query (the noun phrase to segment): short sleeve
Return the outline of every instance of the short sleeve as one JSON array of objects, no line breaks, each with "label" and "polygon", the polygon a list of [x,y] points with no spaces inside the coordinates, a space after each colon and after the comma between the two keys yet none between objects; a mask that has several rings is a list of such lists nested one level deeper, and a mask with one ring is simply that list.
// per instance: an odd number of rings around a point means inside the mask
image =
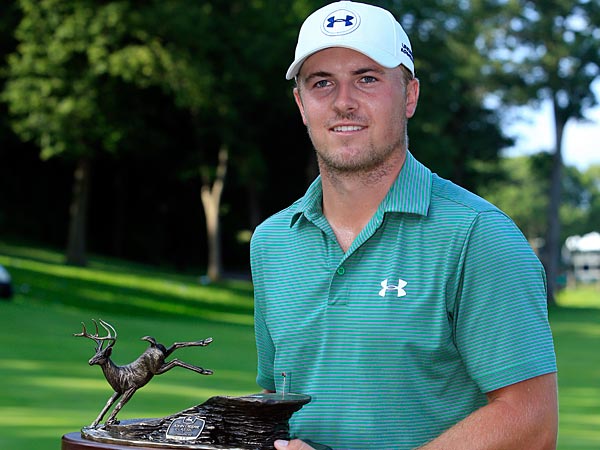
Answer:
[{"label": "short sleeve", "polygon": [[455,328],[456,344],[469,373],[484,393],[537,376],[557,371],[552,337],[548,321],[545,276],[543,267],[523,235],[512,221],[499,211],[486,211],[476,216],[464,246],[459,297],[455,304]]}]

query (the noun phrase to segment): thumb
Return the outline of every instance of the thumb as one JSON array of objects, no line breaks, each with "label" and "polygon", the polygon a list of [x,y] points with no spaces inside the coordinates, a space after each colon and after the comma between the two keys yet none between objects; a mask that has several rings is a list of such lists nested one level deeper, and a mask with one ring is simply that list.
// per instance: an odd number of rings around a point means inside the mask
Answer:
[{"label": "thumb", "polygon": [[275,448],[278,450],[314,450],[313,448],[304,442],[298,439],[295,439],[290,441],[282,440],[276,440],[274,443]]}]

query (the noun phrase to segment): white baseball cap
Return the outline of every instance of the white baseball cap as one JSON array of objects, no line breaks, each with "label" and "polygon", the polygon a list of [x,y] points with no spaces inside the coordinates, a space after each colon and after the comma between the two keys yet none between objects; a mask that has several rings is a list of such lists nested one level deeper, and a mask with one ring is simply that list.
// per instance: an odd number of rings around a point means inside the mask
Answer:
[{"label": "white baseball cap", "polygon": [[371,5],[349,1],[338,1],[325,6],[311,14],[304,22],[300,30],[295,53],[295,59],[287,71],[286,78],[290,80],[296,76],[305,60],[314,53],[327,48],[336,47],[348,48],[359,52],[369,57],[382,66],[389,68],[397,67],[402,63],[414,76],[414,63],[411,45],[407,34],[391,13],[384,9]]}]

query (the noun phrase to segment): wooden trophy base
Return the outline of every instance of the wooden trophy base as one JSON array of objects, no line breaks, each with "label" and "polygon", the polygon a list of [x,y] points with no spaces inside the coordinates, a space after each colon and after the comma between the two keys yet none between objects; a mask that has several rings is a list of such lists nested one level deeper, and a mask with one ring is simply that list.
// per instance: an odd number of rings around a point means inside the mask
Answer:
[{"label": "wooden trophy base", "polygon": [[274,441],[278,439],[289,439],[289,426],[288,421],[292,414],[311,400],[310,396],[299,394],[260,393],[239,397],[215,396],[203,403],[167,417],[129,420],[92,427],[85,427],[78,433],[74,432],[64,435],[62,441],[62,450],[103,449],[136,450],[151,450],[160,449],[231,450],[239,449],[263,450],[272,449]]},{"label": "wooden trophy base", "polygon": [[88,440],[81,437],[81,432],[73,432],[66,434],[62,437],[61,450],[93,450],[98,449],[107,450],[157,450],[157,447],[145,447],[125,445],[121,445],[98,442]]}]

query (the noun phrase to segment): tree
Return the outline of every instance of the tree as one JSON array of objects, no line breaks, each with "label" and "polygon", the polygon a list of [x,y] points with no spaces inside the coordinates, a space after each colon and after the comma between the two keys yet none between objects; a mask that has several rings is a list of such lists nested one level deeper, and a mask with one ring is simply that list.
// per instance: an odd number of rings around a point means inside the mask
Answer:
[{"label": "tree", "polygon": [[495,168],[500,149],[511,143],[502,133],[498,125],[499,110],[486,106],[485,100],[488,90],[484,69],[488,62],[487,55],[478,53],[475,44],[486,28],[488,17],[493,17],[497,8],[491,8],[486,1],[450,2],[442,0],[403,1],[400,6],[394,1],[385,3],[397,16],[410,37],[415,57],[416,74],[421,82],[421,94],[416,114],[409,124],[410,147],[414,150],[416,157],[425,163],[434,171],[473,191],[494,176]]},{"label": "tree", "polygon": [[[76,161],[67,259],[70,263],[85,264],[85,234],[90,174],[95,158],[103,152],[121,153],[127,145],[127,139],[137,124],[135,118],[123,120],[121,112],[127,106],[119,103],[123,89],[158,87],[171,98],[174,105],[187,113],[189,119],[181,131],[190,132],[190,147],[186,152],[181,171],[184,180],[192,173],[203,182],[199,194],[205,211],[209,243],[209,274],[211,279],[219,279],[221,272],[219,234],[221,203],[228,161],[233,160],[242,168],[238,172],[255,190],[261,189],[261,177],[255,177],[262,165],[260,146],[264,134],[248,124],[256,122],[256,104],[264,103],[264,117],[282,119],[278,109],[265,107],[273,97],[285,97],[284,78],[275,83],[269,80],[292,39],[291,27],[285,27],[295,16],[292,9],[277,1],[258,2],[228,1],[206,3],[187,0],[164,2],[91,1],[22,0],[23,19],[16,33],[20,46],[10,59],[9,78],[3,97],[9,105],[15,131],[24,139],[35,141],[40,148],[42,158],[60,157]],[[283,41],[272,36],[288,36]],[[272,89],[274,84],[281,86],[281,90]]]},{"label": "tree", "polygon": [[538,249],[538,242],[543,235],[546,227],[544,213],[547,207],[547,199],[545,195],[548,182],[546,178],[546,174],[539,169],[540,166],[548,166],[544,162],[548,160],[545,153],[529,157],[524,156],[500,159],[500,165],[502,176],[480,189],[480,194],[508,214],[522,231],[534,249]]},{"label": "tree", "polygon": [[[547,211],[549,199],[547,194],[553,162],[553,156],[545,151],[533,155],[508,158],[502,158],[501,163],[502,176],[480,190],[483,196],[511,216],[522,231],[534,249],[540,250],[540,243],[547,228],[545,212]],[[592,167],[581,173],[576,167],[566,166],[562,173],[561,185],[560,214],[563,225],[560,239],[562,243],[568,236],[580,235],[599,230],[598,211],[600,211],[600,166]]]},{"label": "tree", "polygon": [[550,303],[554,302],[559,264],[560,246],[560,225],[559,208],[561,196],[563,130],[568,121],[585,119],[585,110],[598,103],[590,87],[600,74],[600,2],[585,0],[511,0],[498,2],[506,5],[495,24],[480,42],[482,49],[490,54],[494,62],[489,68],[497,77],[502,97],[506,102],[538,104],[545,100],[550,101],[553,107],[555,131],[555,143],[548,195],[547,227],[543,257],[548,279],[548,299]]},{"label": "tree", "polygon": [[90,180],[94,157],[101,151],[117,152],[128,124],[111,120],[114,111],[105,96],[113,94],[117,90],[113,79],[106,74],[104,57],[127,36],[127,28],[124,20],[124,4],[87,1],[20,0],[23,17],[14,34],[19,42],[16,52],[9,56],[7,83],[2,97],[8,104],[14,130],[22,139],[37,142],[42,158],[62,157],[75,161],[75,167],[66,258],[69,264],[86,265],[86,228]]},{"label": "tree", "polygon": [[575,235],[582,235],[596,231],[600,231],[600,165],[590,167],[583,172],[574,167],[566,166],[564,171],[560,215],[562,225],[561,242],[564,242],[567,237]]},{"label": "tree", "polygon": [[[157,216],[150,234],[135,233],[136,246],[149,248],[163,245],[165,252],[152,252],[153,261],[169,255],[170,242],[160,236],[178,229],[175,222],[204,211],[209,253],[210,279],[219,279],[222,269],[220,252],[232,251],[228,239],[240,229],[251,230],[261,219],[297,199],[314,176],[314,153],[291,96],[292,83],[284,80],[284,71],[291,60],[299,26],[308,14],[324,3],[320,0],[297,0],[293,2],[226,0],[199,2],[194,0],[150,1],[23,1],[24,21],[18,36],[22,44],[12,58],[8,90],[4,92],[20,136],[38,143],[42,156],[73,161],[85,156],[95,173],[108,173],[125,181],[123,188],[109,187],[115,193],[137,183],[126,169],[149,166],[159,174],[162,205],[189,202],[190,213],[178,205],[177,221],[165,205]],[[487,56],[476,51],[476,44],[499,8],[488,8],[490,1],[450,2],[439,0],[373,1],[394,11],[410,35],[415,52],[417,73],[422,85],[420,105],[409,132],[415,156],[443,176],[474,190],[495,176],[495,162],[501,148],[508,144],[498,125],[498,110],[486,105]],[[97,178],[91,179],[93,228],[100,229],[97,193],[116,181]],[[115,208],[135,215],[140,205],[133,199]],[[115,221],[115,226],[131,226],[132,220]],[[202,222],[192,222],[200,235]],[[146,117],[144,109],[160,111]],[[169,230],[159,222],[169,219]],[[187,196],[193,188],[196,199]],[[223,250],[218,235],[224,236]]]},{"label": "tree", "polygon": [[[283,48],[280,40],[273,41],[273,36],[284,36],[286,23],[290,16],[289,9],[285,4],[272,0],[264,2],[231,1],[202,4],[195,1],[181,0],[166,3],[158,1],[152,2],[145,8],[143,25],[147,37],[142,44],[151,49],[142,65],[120,75],[134,83],[145,83],[159,86],[171,95],[178,107],[188,112],[193,129],[192,148],[182,170],[182,178],[187,180],[197,177],[201,180],[200,196],[205,214],[209,254],[207,275],[212,282],[222,277],[222,262],[220,238],[221,202],[230,161],[235,160],[239,173],[252,189],[260,189],[260,179],[244,167],[260,169],[261,163],[259,137],[251,125],[256,119],[256,106],[273,98],[273,84],[284,84],[271,82],[273,65],[282,60]],[[129,60],[130,49],[124,48],[119,57],[125,67]]]}]

